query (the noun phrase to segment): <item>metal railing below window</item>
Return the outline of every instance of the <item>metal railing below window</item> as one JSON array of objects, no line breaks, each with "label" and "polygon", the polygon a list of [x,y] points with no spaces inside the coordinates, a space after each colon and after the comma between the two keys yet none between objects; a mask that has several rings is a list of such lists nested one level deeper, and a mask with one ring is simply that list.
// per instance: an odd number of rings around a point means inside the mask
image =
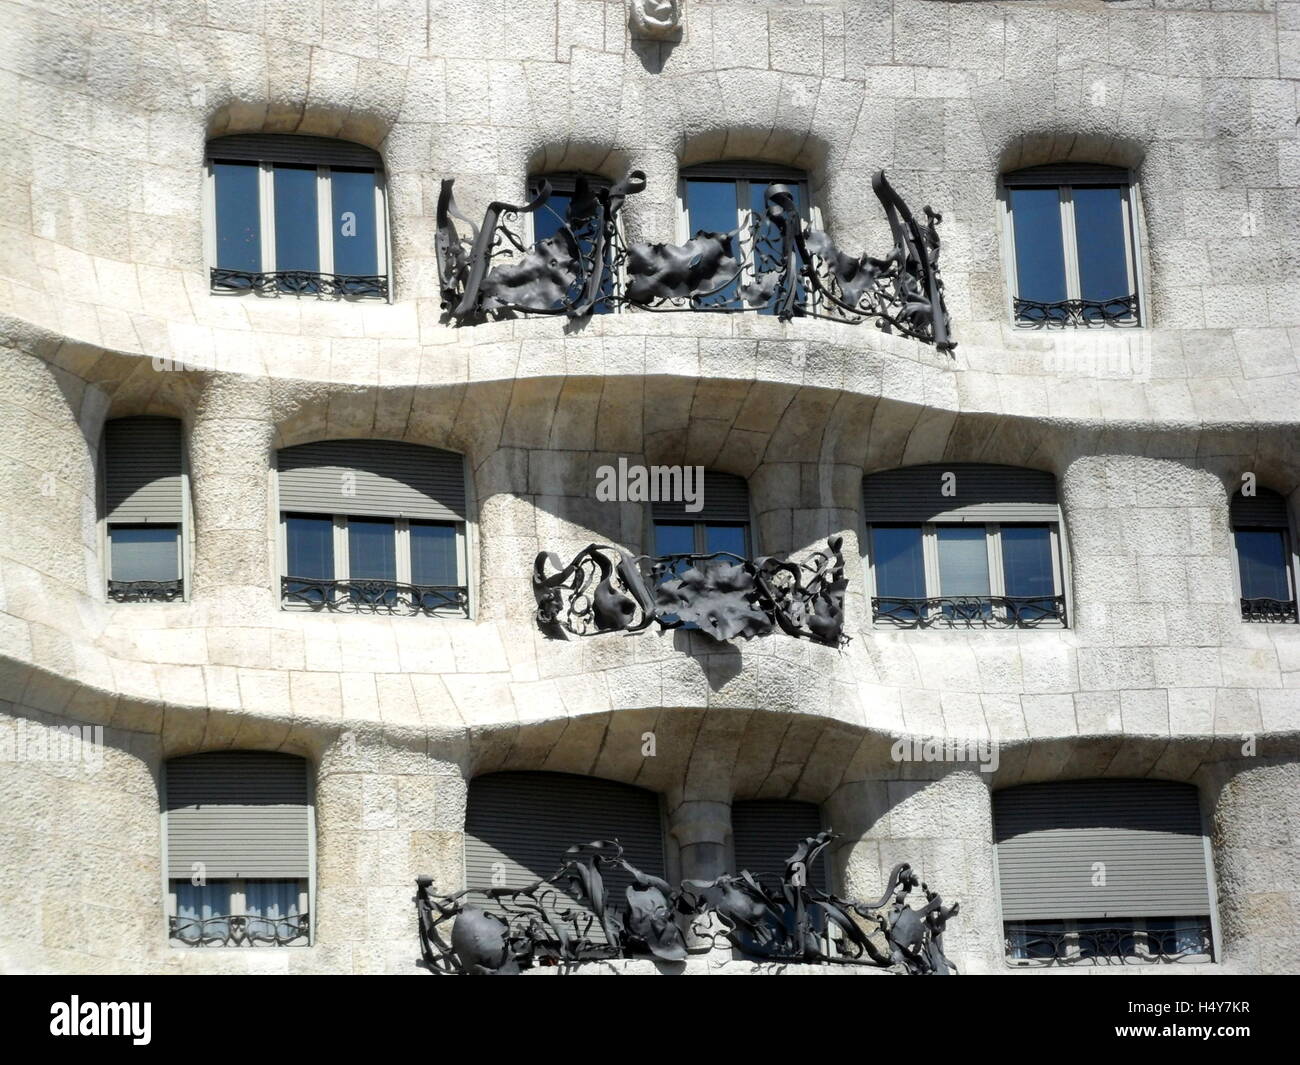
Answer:
[{"label": "metal railing below window", "polygon": [[1014,298],[1014,322],[1021,327],[1050,327],[1135,326],[1139,324],[1138,297],[1135,293],[1106,300],[1084,299],[1068,299],[1049,302]]},{"label": "metal railing below window", "polygon": [[282,605],[320,611],[398,615],[436,615],[451,612],[468,613],[468,587],[417,585],[377,579],[341,579],[331,580],[286,576],[281,579]]},{"label": "metal railing below window", "polygon": [[1241,602],[1242,619],[1247,622],[1270,623],[1300,623],[1296,600],[1281,600],[1264,597],[1250,598],[1242,597]]},{"label": "metal railing below window", "polygon": [[1066,623],[1065,599],[1063,595],[1049,597],[969,596],[945,596],[918,598],[888,597],[872,597],[872,615],[874,623],[889,623],[901,628],[959,627],[972,628],[1007,628],[1064,627]]},{"label": "metal railing below window", "polygon": [[353,275],[287,270],[256,272],[217,268],[210,269],[210,284],[213,291],[236,292],[253,292],[264,294],[314,295],[324,297],[363,297],[387,299],[389,292],[387,275]]},{"label": "metal railing below window", "polygon": [[1035,923],[1007,923],[1004,927],[1007,957],[1017,964],[1029,965],[1112,964],[1142,964],[1213,959],[1212,929],[1208,917],[1166,919],[1148,918],[1141,924],[1081,924],[1069,928],[1062,922],[1051,922],[1058,926],[1045,928]]},{"label": "metal railing below window", "polygon": [[165,581],[122,581],[108,580],[107,585],[107,595],[110,600],[123,603],[154,602],[171,602],[183,599],[184,591],[182,579]]},{"label": "metal railing below window", "polygon": [[255,946],[259,945],[288,946],[300,942],[303,946],[309,941],[310,925],[308,912],[277,917],[267,917],[259,915],[218,915],[205,918],[176,916],[170,916],[169,923],[170,938],[184,945],[194,947],[217,946]]}]

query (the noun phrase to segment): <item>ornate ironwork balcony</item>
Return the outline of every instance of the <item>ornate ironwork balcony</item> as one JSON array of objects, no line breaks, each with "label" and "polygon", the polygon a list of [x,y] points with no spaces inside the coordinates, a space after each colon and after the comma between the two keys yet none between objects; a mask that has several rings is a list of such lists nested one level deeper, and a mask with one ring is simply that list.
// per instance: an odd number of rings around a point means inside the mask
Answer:
[{"label": "ornate ironwork balcony", "polygon": [[223,946],[292,945],[300,941],[303,946],[309,941],[310,924],[308,913],[271,918],[258,915],[226,915],[203,918],[170,916],[170,936],[174,940],[191,947]]},{"label": "ornate ironwork balcony", "polygon": [[[873,320],[880,328],[931,343],[943,351],[954,348],[938,265],[940,215],[925,206],[926,224],[920,225],[880,170],[871,183],[890,223],[894,245],[882,258],[847,254],[837,249],[827,234],[801,220],[791,188],[778,183],[767,187],[764,211],[747,226],[724,233],[700,231],[684,245],[624,242],[617,219],[626,197],[645,190],[645,173],[634,170],[610,188],[596,188],[580,177],[557,234],[529,247],[518,222],[547,205],[552,187],[542,180],[537,195],[526,204],[490,203],[479,226],[458,211],[452,193],[454,179],[443,179],[437,211],[437,258],[445,316],[459,325],[523,314],[585,317],[597,310],[624,307],[647,311],[768,311],[784,321],[797,317],[817,317],[852,323]],[[456,219],[469,226],[468,238],[457,232]]]},{"label": "ornate ironwork balcony", "polygon": [[876,597],[872,599],[873,622],[891,623],[902,628],[951,627],[1015,628],[1062,627],[1066,625],[1065,596],[1041,597],[973,596],[942,596],[924,598]]},{"label": "ornate ironwork balcony", "polygon": [[183,580],[177,579],[169,581],[120,581],[108,580],[107,585],[107,595],[110,600],[123,603],[154,602],[171,602],[183,599]]},{"label": "ornate ironwork balcony", "polygon": [[[906,862],[895,866],[883,896],[872,903],[845,899],[809,886],[808,871],[837,836],[828,829],[800,842],[779,876],[757,876],[746,871],[708,881],[682,881],[678,888],[627,863],[617,839],[570,846],[556,874],[518,889],[471,889],[445,896],[432,893],[432,877],[417,876],[416,908],[423,965],[437,974],[513,974],[539,966],[571,967],[595,960],[647,956],[666,961],[684,961],[688,955],[688,935],[705,947],[724,940],[750,958],[785,963],[832,963],[890,968],[909,974],[950,974],[957,970],[942,952],[946,922],[958,913],[959,903],[947,907]],[[604,875],[618,869],[631,877],[624,907],[607,896]],[[919,908],[908,905],[908,895],[919,886],[926,902]],[[449,942],[438,929],[454,919]]]},{"label": "ornate ironwork balcony", "polygon": [[1033,924],[1006,924],[1005,929],[1007,955],[1018,963],[1045,965],[1098,965],[1151,964],[1180,961],[1192,958],[1209,959],[1213,957],[1213,942],[1209,918],[1197,918],[1195,923],[1160,929],[1142,929],[1129,925],[1067,929],[1044,929]]},{"label": "ornate ironwork balcony", "polygon": [[388,299],[388,277],[376,275],[345,275],[305,271],[278,271],[254,272],[215,268],[210,271],[211,288],[215,291],[252,292],[263,294],[315,295],[322,297],[362,297]]},{"label": "ornate ironwork balcony", "polygon": [[1038,301],[1014,298],[1014,318],[1018,325],[1036,327],[1135,326],[1139,324],[1137,293],[1108,300],[1070,299],[1053,302]]},{"label": "ornate ironwork balcony", "polygon": [[1268,623],[1300,623],[1295,600],[1280,600],[1263,597],[1241,599],[1242,620],[1249,622]]},{"label": "ornate ironwork balcony", "polygon": [[430,616],[452,612],[466,613],[468,609],[468,587],[414,585],[382,580],[363,579],[349,580],[328,580],[286,576],[281,578],[282,605],[319,611],[397,615],[423,615]]},{"label": "ornate ironwork balcony", "polygon": [[843,634],[843,595],[848,581],[843,577],[842,538],[832,537],[825,552],[817,552],[801,565],[765,556],[753,561],[728,553],[633,556],[619,547],[591,544],[565,566],[554,553],[543,552],[536,556],[533,579],[538,621],[544,630],[584,636],[619,631],[633,634],[657,623],[663,630],[691,625],[718,641],[766,635],[777,628],[791,636],[806,637],[835,647],[849,640]]}]

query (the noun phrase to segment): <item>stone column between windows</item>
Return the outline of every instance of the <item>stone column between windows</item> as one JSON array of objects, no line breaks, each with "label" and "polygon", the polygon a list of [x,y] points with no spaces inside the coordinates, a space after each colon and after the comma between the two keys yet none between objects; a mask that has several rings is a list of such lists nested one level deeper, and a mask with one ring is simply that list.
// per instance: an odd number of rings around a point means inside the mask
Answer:
[{"label": "stone column between windows", "polygon": [[713,800],[688,800],[681,801],[669,814],[669,830],[679,848],[681,879],[710,880],[727,873],[727,844],[731,831],[731,807],[729,802]]}]

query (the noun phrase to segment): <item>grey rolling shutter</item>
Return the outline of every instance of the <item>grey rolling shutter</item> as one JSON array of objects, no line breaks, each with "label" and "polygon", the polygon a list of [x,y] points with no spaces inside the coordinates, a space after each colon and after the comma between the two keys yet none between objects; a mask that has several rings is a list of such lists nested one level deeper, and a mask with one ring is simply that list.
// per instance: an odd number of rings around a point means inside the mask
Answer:
[{"label": "grey rolling shutter", "polygon": [[[737,873],[747,870],[767,883],[771,877],[784,873],[786,860],[794,853],[798,843],[822,830],[820,809],[816,804],[789,800],[746,800],[733,803],[731,815],[735,866],[730,872]],[[811,885],[819,890],[827,891],[828,881],[824,851],[823,856],[810,871]]]},{"label": "grey rolling shutter", "polygon": [[1084,163],[1064,163],[1024,168],[1004,174],[1003,183],[1008,186],[1107,185],[1125,185],[1129,183],[1130,173],[1126,168]]},{"label": "grey rolling shutter", "polygon": [[681,169],[678,176],[684,180],[697,179],[745,179],[751,181],[789,183],[807,181],[806,171],[771,163],[736,161],[724,161],[692,165]]},{"label": "grey rolling shutter", "polygon": [[652,503],[652,515],[655,520],[714,521],[750,521],[748,484],[745,478],[730,474],[705,470],[703,480],[703,509],[699,511],[686,511],[684,502],[660,501]]},{"label": "grey rolling shutter", "polygon": [[[922,523],[927,522],[981,523],[998,522],[1060,522],[1055,479],[1051,473],[1002,465],[950,463],[922,465],[884,471],[863,478],[864,512],[866,524],[893,522]],[[955,476],[954,495],[942,495],[946,472]]]},{"label": "grey rolling shutter", "polygon": [[463,456],[435,448],[396,442],[369,440],[339,440],[310,443],[281,449],[278,454],[280,509],[284,511],[445,520],[464,520],[467,513]]},{"label": "grey rolling shutter", "polygon": [[[505,879],[495,886],[518,888],[553,875],[561,865],[562,855],[571,845],[618,838],[624,849],[624,859],[647,874],[664,877],[663,840],[658,796],[644,789],[597,778],[545,772],[501,772],[473,779],[469,788],[465,832],[465,884],[467,888],[490,888],[498,865]],[[630,878],[621,870],[605,874],[606,899],[623,907]],[[482,896],[473,896],[474,904],[488,910],[492,908]]]},{"label": "grey rolling shutter", "polygon": [[283,134],[241,134],[216,138],[208,142],[206,155],[209,159],[355,167],[379,170],[383,168],[380,155],[374,150],[352,142],[307,135]]},{"label": "grey rolling shutter", "polygon": [[306,878],[309,874],[309,828],[307,790],[307,763],[302,758],[275,752],[245,751],[219,751],[173,758],[166,765],[167,870],[169,878],[189,879],[200,862],[208,878]]},{"label": "grey rolling shutter", "polygon": [[1288,528],[1288,519],[1286,503],[1283,497],[1278,493],[1266,488],[1258,487],[1254,496],[1246,497],[1239,491],[1234,495],[1231,504],[1231,522],[1234,527]]},{"label": "grey rolling shutter", "polygon": [[106,518],[109,522],[125,524],[176,524],[182,522],[182,442],[180,421],[171,418],[143,416],[118,419],[106,423],[104,434]]},{"label": "grey rolling shutter", "polygon": [[[1195,787],[1175,782],[1139,780],[1091,780],[1025,785],[994,794],[994,822],[1004,920],[1028,920],[1207,915],[1210,909],[1205,847]],[[1105,863],[1105,886],[1093,886],[1095,863]]]}]

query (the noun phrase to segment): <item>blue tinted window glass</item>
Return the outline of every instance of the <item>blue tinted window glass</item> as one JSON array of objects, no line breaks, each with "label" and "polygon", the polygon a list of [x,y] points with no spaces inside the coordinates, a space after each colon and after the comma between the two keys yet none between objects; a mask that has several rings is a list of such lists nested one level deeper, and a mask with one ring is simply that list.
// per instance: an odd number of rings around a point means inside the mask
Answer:
[{"label": "blue tinted window glass", "polygon": [[288,576],[319,580],[332,580],[335,574],[333,544],[333,521],[327,516],[288,516],[285,521]]},{"label": "blue tinted window glass", "polygon": [[179,578],[179,528],[174,525],[129,526],[114,525],[109,528],[111,580],[124,582],[145,581],[172,581]]},{"label": "blue tinted window glass", "polygon": [[376,201],[375,190],[376,177],[373,171],[332,168],[331,183],[334,270],[335,274],[371,276],[378,274]]},{"label": "blue tinted window glass", "polygon": [[299,915],[300,885],[299,880],[258,880],[248,879],[244,891],[250,934],[267,937],[277,936],[282,940],[292,940],[302,933],[301,925],[296,921],[288,919]]},{"label": "blue tinted window glass", "polygon": [[985,528],[981,525],[939,526],[936,533],[939,561],[939,594],[943,596],[988,596],[990,592]]},{"label": "blue tinted window glass", "polygon": [[259,166],[255,163],[236,163],[214,162],[216,221],[216,264],[217,268],[257,273],[261,271],[261,248],[259,214]]},{"label": "blue tinted window glass", "polygon": [[316,186],[317,176],[315,166],[278,165],[274,166],[274,190],[276,270],[319,272],[319,241]]},{"label": "blue tinted window glass", "polygon": [[1115,187],[1090,188],[1075,187],[1073,191],[1076,237],[1082,298],[1092,300],[1110,300],[1130,294],[1124,234],[1122,189]]},{"label": "blue tinted window glass", "polygon": [[705,542],[707,552],[726,552],[743,557],[748,556],[747,541],[747,530],[745,526],[733,524],[728,525],[710,524],[705,526]]},{"label": "blue tinted window glass", "polygon": [[396,561],[395,524],[392,520],[376,519],[350,518],[348,524],[349,560],[350,579],[374,579],[396,581]]},{"label": "blue tinted window glass", "polygon": [[693,524],[678,524],[656,523],[654,528],[655,536],[655,555],[688,554],[695,552]]},{"label": "blue tinted window glass", "polygon": [[1050,529],[1042,526],[1005,526],[1001,527],[1001,537],[1005,590],[1006,596],[1017,597],[1053,596],[1055,592],[1051,548]]},{"label": "blue tinted window glass", "polygon": [[872,530],[873,559],[877,596],[893,598],[924,598],[926,594],[921,526],[875,526]]},{"label": "blue tinted window glass", "polygon": [[733,180],[687,180],[687,191],[688,225],[690,236],[694,236],[698,231],[729,233],[738,227],[737,185]]},{"label": "blue tinted window glass", "polygon": [[1243,597],[1248,599],[1265,598],[1288,601],[1292,598],[1288,581],[1285,536],[1281,530],[1261,529],[1240,529],[1234,531]]},{"label": "blue tinted window glass", "polygon": [[554,236],[567,221],[567,214],[572,197],[568,192],[553,191],[546,203],[533,214],[534,237],[536,243]]},{"label": "blue tinted window glass", "polygon": [[190,944],[206,939],[220,939],[228,935],[230,930],[227,918],[231,915],[231,882],[227,880],[211,880],[198,886],[187,880],[175,880],[171,882],[176,897],[176,921],[172,935]]},{"label": "blue tinted window glass", "polygon": [[1017,295],[1022,299],[1044,302],[1056,302],[1066,299],[1065,269],[1060,209],[1060,191],[1055,187],[1013,188],[1009,190],[1013,225],[1017,272]]},{"label": "blue tinted window glass", "polygon": [[418,585],[448,587],[458,586],[457,543],[455,525],[411,522],[410,529],[412,583]]},{"label": "blue tinted window glass", "polygon": [[[553,191],[546,203],[533,216],[534,242],[539,243],[556,235],[563,226],[569,224],[568,213],[574,196],[569,191]],[[574,235],[584,256],[591,256],[595,240],[598,235],[594,219],[580,219],[575,222]],[[613,248],[606,246],[604,256],[606,272],[601,291],[602,295],[607,296],[613,292],[613,276],[609,270]],[[614,306],[605,300],[595,304],[594,313],[611,313]],[[568,294],[569,301],[580,297],[580,291],[576,288]],[[586,285],[583,277],[580,284]]]}]

